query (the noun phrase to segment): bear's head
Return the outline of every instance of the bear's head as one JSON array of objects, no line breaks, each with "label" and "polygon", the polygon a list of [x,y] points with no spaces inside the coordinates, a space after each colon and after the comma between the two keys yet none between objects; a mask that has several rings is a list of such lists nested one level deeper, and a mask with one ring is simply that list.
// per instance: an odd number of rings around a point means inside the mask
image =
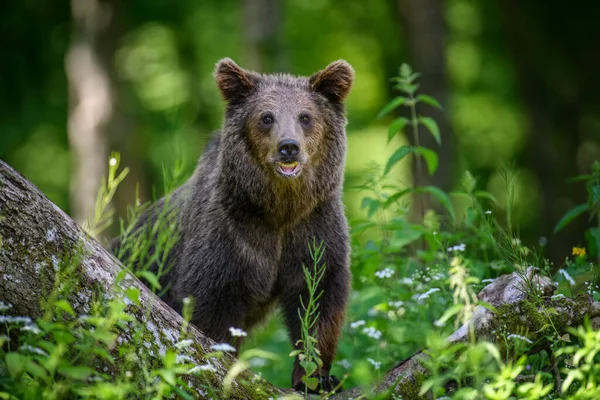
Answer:
[{"label": "bear's head", "polygon": [[217,63],[214,75],[219,89],[227,104],[226,116],[223,129],[224,143],[232,139],[244,142],[252,156],[254,164],[258,164],[263,174],[281,181],[283,185],[289,185],[294,181],[306,181],[323,180],[319,175],[330,173],[341,176],[345,155],[345,130],[346,122],[344,101],[350,91],[354,74],[352,67],[345,60],[336,61],[309,77],[297,77],[285,74],[260,74],[243,69],[227,57]]}]

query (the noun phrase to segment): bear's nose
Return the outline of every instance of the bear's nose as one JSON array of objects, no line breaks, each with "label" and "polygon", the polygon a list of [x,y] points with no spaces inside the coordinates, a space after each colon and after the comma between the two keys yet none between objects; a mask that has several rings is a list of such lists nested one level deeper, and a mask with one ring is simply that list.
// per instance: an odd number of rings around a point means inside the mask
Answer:
[{"label": "bear's nose", "polygon": [[299,143],[293,139],[285,139],[280,142],[278,146],[278,151],[281,156],[285,159],[289,159],[293,157],[297,156],[300,149]]}]

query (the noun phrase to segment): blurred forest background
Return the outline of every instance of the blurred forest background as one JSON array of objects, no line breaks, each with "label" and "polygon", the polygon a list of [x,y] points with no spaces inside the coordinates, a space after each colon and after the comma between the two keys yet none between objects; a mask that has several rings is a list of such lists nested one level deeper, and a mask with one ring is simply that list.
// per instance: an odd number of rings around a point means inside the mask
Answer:
[{"label": "blurred forest background", "polygon": [[[551,233],[559,218],[574,205],[585,201],[584,187],[566,182],[570,177],[590,171],[592,161],[600,159],[600,22],[600,3],[589,1],[530,0],[388,0],[366,1],[315,0],[129,0],[3,1],[0,7],[0,157],[22,173],[59,206],[81,222],[93,204],[112,149],[121,152],[122,165],[132,168],[115,201],[120,216],[134,198],[137,182],[142,200],[151,200],[153,186],[161,194],[162,166],[171,167],[181,158],[188,176],[211,133],[221,126],[223,106],[211,74],[219,58],[229,56],[245,67],[263,72],[282,71],[307,75],[342,57],[356,69],[355,87],[347,102],[349,115],[346,201],[350,220],[361,216],[360,195],[354,188],[372,161],[383,163],[396,146],[386,146],[387,120],[377,120],[376,114],[394,95],[390,80],[404,61],[422,73],[422,92],[436,97],[446,110],[435,115],[442,132],[440,167],[431,182],[447,191],[457,186],[465,168],[480,178],[479,184],[503,202],[506,191],[498,166],[513,164],[519,175],[515,203],[519,233],[526,244],[547,243],[548,257],[561,261],[573,246],[584,242],[585,218],[581,218],[556,236]],[[395,172],[397,177],[410,185],[410,164],[404,163]]]}]

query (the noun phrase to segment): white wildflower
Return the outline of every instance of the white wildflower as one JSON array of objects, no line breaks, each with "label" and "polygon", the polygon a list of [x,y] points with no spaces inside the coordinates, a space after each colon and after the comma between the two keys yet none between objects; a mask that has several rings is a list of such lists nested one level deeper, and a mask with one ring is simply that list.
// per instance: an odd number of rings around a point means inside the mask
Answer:
[{"label": "white wildflower", "polygon": [[560,272],[569,283],[572,286],[574,286],[576,283],[574,279],[568,274],[566,270],[562,269],[559,269],[559,274]]},{"label": "white wildflower", "polygon": [[391,278],[394,274],[394,270],[393,270],[390,268],[385,268],[385,269],[375,272],[375,276],[381,279],[387,278]]},{"label": "white wildflower", "polygon": [[388,304],[390,307],[399,308],[404,305],[404,302],[402,301],[389,301]]},{"label": "white wildflower", "polygon": [[352,367],[352,363],[350,362],[346,359],[342,359],[337,362],[341,367],[347,370],[350,370]]},{"label": "white wildflower", "polygon": [[18,324],[22,324],[27,325],[32,323],[32,322],[31,318],[22,316],[10,316],[0,315],[0,323]]},{"label": "white wildflower", "polygon": [[417,300],[420,301],[427,299],[430,295],[436,292],[440,291],[440,289],[438,288],[431,288],[426,292],[417,296]]},{"label": "white wildflower", "polygon": [[29,331],[37,335],[41,333],[41,331],[38,326],[34,323],[33,323],[25,325],[21,329],[21,331]]},{"label": "white wildflower", "polygon": [[175,344],[175,347],[178,349],[186,348],[192,345],[193,344],[193,340],[189,339],[185,339]]},{"label": "white wildflower", "polygon": [[409,277],[406,277],[401,279],[397,282],[407,285],[411,285],[415,282],[414,281],[413,279]]},{"label": "white wildflower", "polygon": [[466,245],[463,243],[461,243],[461,244],[449,247],[447,250],[449,252],[457,251],[462,252],[464,252],[466,248]]},{"label": "white wildflower", "polygon": [[210,349],[215,351],[234,352],[237,350],[234,347],[227,343],[220,343],[211,346]]},{"label": "white wildflower", "polygon": [[362,330],[362,333],[366,334],[369,337],[373,339],[378,340],[381,338],[382,334],[382,332],[378,330],[373,327],[367,327]]},{"label": "white wildflower", "polygon": [[178,354],[176,357],[176,364],[194,363],[194,359],[188,355],[184,354]]},{"label": "white wildflower", "polygon": [[191,374],[201,372],[201,371],[216,372],[216,368],[213,365],[209,364],[203,364],[205,365],[196,366],[190,369],[190,370],[187,372]]},{"label": "white wildflower", "polygon": [[249,363],[252,368],[258,368],[263,367],[268,364],[268,360],[264,358],[260,357],[254,357],[249,360]]},{"label": "white wildflower", "polygon": [[365,325],[366,322],[363,320],[360,320],[350,323],[350,327],[351,329],[355,329],[363,325]]},{"label": "white wildflower", "polygon": [[46,357],[48,356],[48,353],[47,353],[43,350],[37,347],[34,347],[26,344],[21,346],[20,346],[19,350],[22,351],[24,351],[36,354]]},{"label": "white wildflower", "polygon": [[10,303],[5,303],[4,301],[0,301],[0,312],[2,312],[8,310],[14,306]]},{"label": "white wildflower", "polygon": [[247,335],[247,333],[243,330],[239,328],[231,327],[230,326],[229,330],[232,336],[237,337],[246,337]]},{"label": "white wildflower", "polygon": [[528,338],[524,336],[516,334],[510,334],[506,337],[509,339],[518,339],[526,342],[532,344],[533,342]]},{"label": "white wildflower", "polygon": [[367,358],[367,361],[373,365],[375,369],[375,370],[379,370],[381,366],[381,362],[376,361],[370,358]]}]

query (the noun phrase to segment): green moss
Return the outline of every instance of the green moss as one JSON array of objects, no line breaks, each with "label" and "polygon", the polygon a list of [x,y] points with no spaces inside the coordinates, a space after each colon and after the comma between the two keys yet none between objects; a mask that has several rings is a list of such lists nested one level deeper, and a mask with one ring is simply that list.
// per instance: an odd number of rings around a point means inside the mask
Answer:
[{"label": "green moss", "polygon": [[405,399],[423,399],[428,398],[419,395],[422,385],[426,378],[426,375],[422,373],[415,373],[408,379],[402,379],[397,386],[394,392],[401,395]]},{"label": "green moss", "polygon": [[[489,336],[499,338],[502,332],[513,333],[526,332],[528,338],[538,344],[557,334],[563,333],[567,327],[579,324],[588,312],[591,300],[588,296],[583,295],[573,299],[567,297],[551,300],[546,300],[541,304],[536,304],[530,299],[526,299],[514,304],[507,304],[500,306],[491,322]],[[497,340],[498,344],[502,344],[502,340]],[[563,310],[572,310],[567,313]]]}]

